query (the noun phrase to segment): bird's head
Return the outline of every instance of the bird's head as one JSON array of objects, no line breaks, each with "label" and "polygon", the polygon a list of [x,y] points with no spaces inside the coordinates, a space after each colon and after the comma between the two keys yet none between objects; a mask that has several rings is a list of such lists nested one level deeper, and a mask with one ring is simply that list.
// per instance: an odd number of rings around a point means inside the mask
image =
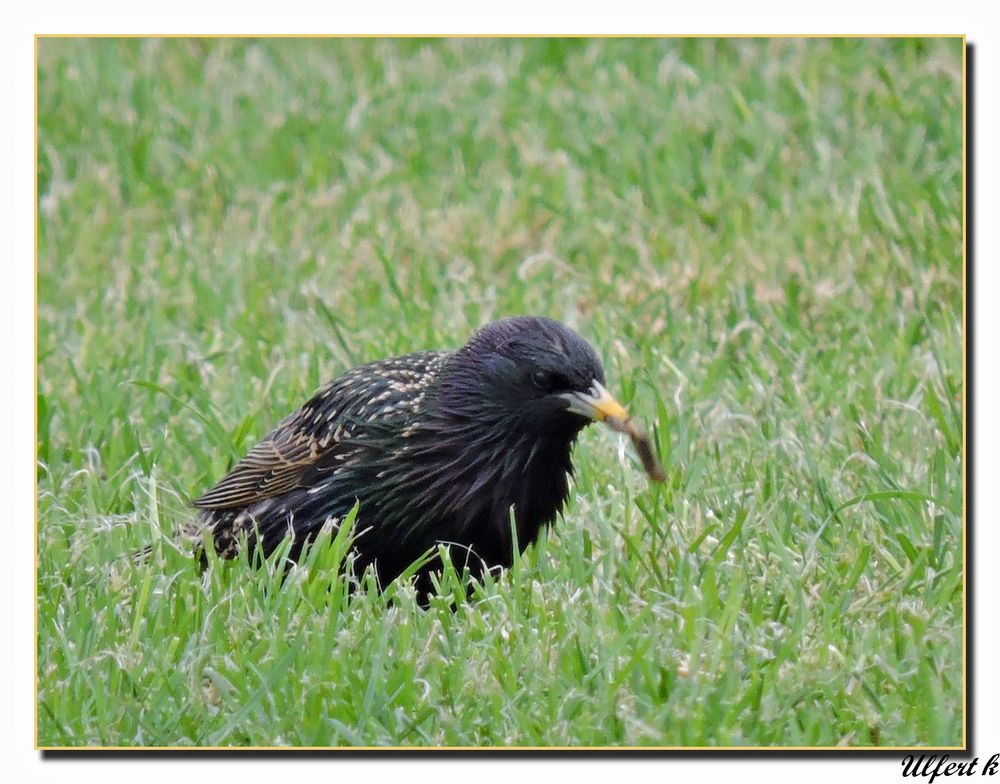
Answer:
[{"label": "bird's head", "polygon": [[457,352],[450,366],[444,396],[445,404],[457,413],[484,415],[503,422],[513,430],[534,430],[541,434],[555,431],[573,435],[591,421],[603,421],[615,430],[624,431],[629,419],[627,412],[604,387],[605,377],[600,360],[591,346],[578,334],[561,323],[542,317],[514,317],[488,324],[481,329]]}]

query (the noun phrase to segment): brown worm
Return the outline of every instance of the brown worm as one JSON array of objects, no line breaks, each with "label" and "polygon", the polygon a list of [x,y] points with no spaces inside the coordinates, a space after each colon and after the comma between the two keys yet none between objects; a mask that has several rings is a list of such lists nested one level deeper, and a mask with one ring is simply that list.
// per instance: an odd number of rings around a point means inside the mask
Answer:
[{"label": "brown worm", "polygon": [[636,450],[644,468],[651,480],[659,482],[663,482],[666,478],[664,470],[658,460],[649,437],[636,425],[632,419],[620,419],[609,417],[605,422],[614,430],[627,434]]}]

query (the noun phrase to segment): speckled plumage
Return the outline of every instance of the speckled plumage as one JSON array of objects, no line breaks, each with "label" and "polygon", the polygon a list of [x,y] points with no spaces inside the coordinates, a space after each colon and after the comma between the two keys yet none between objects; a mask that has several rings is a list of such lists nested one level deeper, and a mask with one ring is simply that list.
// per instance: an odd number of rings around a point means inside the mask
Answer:
[{"label": "speckled plumage", "polygon": [[363,365],[330,382],[300,409],[286,418],[214,487],[195,501],[221,555],[234,556],[242,534],[269,554],[285,536],[294,535],[292,557],[331,520],[335,526],[359,500],[354,542],[356,574],[372,564],[382,585],[396,578],[412,562],[441,543],[451,546],[451,559],[478,575],[483,569],[510,565],[513,556],[512,511],[520,549],[536,539],[542,526],[552,523],[567,498],[571,447],[578,433],[591,420],[569,409],[564,396],[605,381],[601,364],[591,347],[575,332],[549,319],[521,317],[488,324],[455,352],[423,352]]}]

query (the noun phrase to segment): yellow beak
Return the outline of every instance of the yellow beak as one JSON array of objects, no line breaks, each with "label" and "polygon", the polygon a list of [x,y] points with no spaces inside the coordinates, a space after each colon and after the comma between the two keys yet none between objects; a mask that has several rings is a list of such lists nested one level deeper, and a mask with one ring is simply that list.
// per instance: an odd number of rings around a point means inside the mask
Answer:
[{"label": "yellow beak", "polygon": [[595,380],[586,392],[568,392],[560,396],[569,403],[568,410],[597,421],[601,421],[613,430],[628,435],[636,449],[645,469],[652,480],[660,482],[665,481],[666,475],[657,458],[651,442],[639,426],[633,421],[624,407],[614,399],[605,387]]},{"label": "yellow beak", "polygon": [[562,397],[569,402],[569,410],[573,412],[597,421],[603,422],[613,429],[619,432],[628,432],[628,425],[630,416],[624,407],[613,398],[609,392],[602,384],[595,380],[587,392],[572,392],[563,394]]}]

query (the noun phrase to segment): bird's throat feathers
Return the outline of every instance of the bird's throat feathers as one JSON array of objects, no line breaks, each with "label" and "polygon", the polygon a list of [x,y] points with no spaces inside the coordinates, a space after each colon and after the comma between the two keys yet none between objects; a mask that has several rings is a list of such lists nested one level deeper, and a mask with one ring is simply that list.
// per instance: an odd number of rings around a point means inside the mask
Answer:
[{"label": "bird's throat feathers", "polygon": [[394,499],[376,513],[391,518],[409,516],[412,532],[437,527],[447,520],[450,535],[461,541],[472,531],[489,525],[501,541],[509,539],[510,512],[513,506],[522,548],[535,539],[541,527],[553,521],[566,500],[572,468],[570,457],[578,427],[539,433],[498,406],[483,405],[475,409],[440,405],[434,418],[410,429],[403,454],[395,456],[377,478],[386,489],[379,497]]}]

